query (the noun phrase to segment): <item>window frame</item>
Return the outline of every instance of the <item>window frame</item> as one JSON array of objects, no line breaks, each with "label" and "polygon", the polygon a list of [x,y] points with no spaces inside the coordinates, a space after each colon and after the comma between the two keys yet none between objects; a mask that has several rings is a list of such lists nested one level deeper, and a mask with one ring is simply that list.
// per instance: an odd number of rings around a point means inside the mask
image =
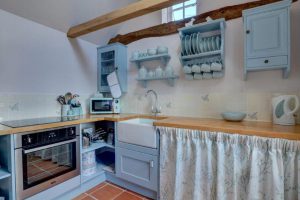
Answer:
[{"label": "window frame", "polygon": [[[196,0],[196,3],[195,4],[185,5],[186,1],[181,3],[183,3],[183,6],[179,7],[180,8],[173,9],[172,6],[164,9],[162,11],[162,23],[166,23],[171,22],[173,21],[172,18],[173,12],[179,10],[183,9],[183,16],[184,18],[182,20],[185,19],[186,19],[185,16],[185,9],[191,7],[196,6],[196,15],[198,15],[199,11],[199,2],[200,1]],[[181,20],[175,20],[174,21],[174,22],[179,21]]]}]

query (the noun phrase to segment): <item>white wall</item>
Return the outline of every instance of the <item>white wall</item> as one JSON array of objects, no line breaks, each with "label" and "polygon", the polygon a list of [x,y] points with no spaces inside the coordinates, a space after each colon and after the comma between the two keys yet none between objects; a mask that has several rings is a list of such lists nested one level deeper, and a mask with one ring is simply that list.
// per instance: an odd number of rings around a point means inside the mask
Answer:
[{"label": "white wall", "polygon": [[57,95],[65,93],[69,91],[82,95],[82,101],[97,90],[97,77],[96,73],[97,69],[96,45],[90,43],[82,40],[69,40],[65,33],[53,29],[22,18],[2,10],[0,10],[0,22],[1,26],[0,33],[0,118],[7,119],[24,118],[55,115],[59,114],[60,107],[56,100]]},{"label": "white wall", "polygon": [[[270,71],[250,73],[247,82],[243,81],[243,23],[241,18],[229,21],[226,24],[225,58],[226,74],[224,78],[219,80],[186,81],[179,61],[180,43],[178,34],[164,37],[143,39],[128,45],[128,54],[130,58],[133,51],[140,50],[144,51],[148,48],[154,48],[158,45],[163,45],[169,47],[170,54],[172,57],[170,63],[175,69],[180,78],[175,84],[175,87],[170,87],[162,81],[150,82],[148,88],[156,90],[159,94],[160,100],[163,110],[163,114],[179,115],[201,117],[208,117],[219,118],[222,111],[243,111],[254,117],[248,117],[248,120],[252,120],[271,121],[271,100],[272,96],[278,93],[285,94],[296,94],[300,95],[300,71],[299,67],[300,59],[298,55],[300,51],[300,30],[298,24],[300,20],[300,2],[297,2],[292,5],[292,69],[290,79],[282,79],[282,71]],[[139,85],[135,79],[137,76],[137,70],[134,64],[129,63],[129,91],[123,98],[123,112],[134,112],[149,113],[151,103],[144,96],[146,90]],[[230,0],[222,1],[200,0],[201,12],[209,11],[226,5],[232,5],[245,2],[241,0]],[[158,66],[158,63],[147,63],[146,66]],[[127,31],[123,28],[122,32],[130,32],[129,28]],[[140,23],[136,22],[137,25],[148,19],[143,19]],[[208,94],[208,100],[205,98]]]}]

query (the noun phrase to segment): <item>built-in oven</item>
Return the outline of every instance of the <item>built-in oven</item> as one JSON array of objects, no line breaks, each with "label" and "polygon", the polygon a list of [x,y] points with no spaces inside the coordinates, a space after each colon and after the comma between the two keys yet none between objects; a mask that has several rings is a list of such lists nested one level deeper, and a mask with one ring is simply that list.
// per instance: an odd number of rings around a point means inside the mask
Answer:
[{"label": "built-in oven", "polygon": [[71,127],[66,127],[42,131],[14,135],[15,143],[16,182],[16,187],[17,199],[25,199],[38,193],[79,175],[80,173],[79,130],[79,126],[69,126]]}]

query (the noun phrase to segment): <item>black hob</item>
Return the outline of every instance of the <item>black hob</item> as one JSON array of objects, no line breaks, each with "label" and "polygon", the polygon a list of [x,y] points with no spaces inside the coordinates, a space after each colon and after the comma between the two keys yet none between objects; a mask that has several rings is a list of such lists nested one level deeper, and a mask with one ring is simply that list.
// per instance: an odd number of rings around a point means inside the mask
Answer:
[{"label": "black hob", "polygon": [[28,119],[18,120],[6,121],[0,122],[0,124],[13,128],[16,128],[29,126],[46,124],[62,122],[69,121],[77,120],[80,119],[80,116],[73,116],[71,117],[54,117],[40,118]]}]

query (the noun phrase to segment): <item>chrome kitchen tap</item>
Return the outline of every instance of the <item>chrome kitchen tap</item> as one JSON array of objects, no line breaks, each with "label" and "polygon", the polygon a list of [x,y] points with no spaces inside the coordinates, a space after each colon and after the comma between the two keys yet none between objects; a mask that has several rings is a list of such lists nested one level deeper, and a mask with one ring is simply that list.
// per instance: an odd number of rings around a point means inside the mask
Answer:
[{"label": "chrome kitchen tap", "polygon": [[158,104],[158,97],[157,93],[153,90],[149,90],[146,92],[146,96],[145,94],[146,98],[151,92],[153,94],[155,98],[155,101],[154,106],[152,102],[152,106],[151,110],[154,115],[155,113],[155,117],[158,113],[161,113],[161,108]]}]

